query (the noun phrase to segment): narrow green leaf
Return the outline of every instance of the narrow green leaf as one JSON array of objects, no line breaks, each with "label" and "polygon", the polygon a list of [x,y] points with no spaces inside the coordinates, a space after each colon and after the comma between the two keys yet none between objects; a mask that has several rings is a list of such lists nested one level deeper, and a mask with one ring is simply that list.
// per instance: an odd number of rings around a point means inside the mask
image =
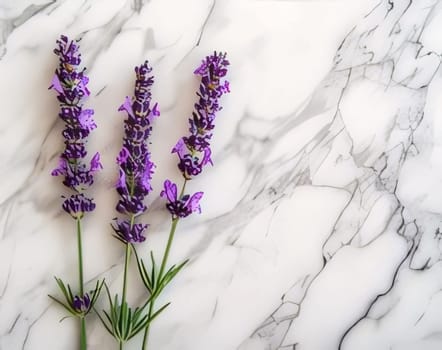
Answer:
[{"label": "narrow green leaf", "polygon": [[64,320],[68,318],[72,317],[74,316],[66,316],[62,318],[61,318],[59,322],[60,323],[64,321]]},{"label": "narrow green leaf", "polygon": [[124,244],[127,244],[127,242],[117,235],[116,234],[112,235],[112,236]]},{"label": "narrow green leaf", "polygon": [[147,322],[148,320],[148,316],[146,315],[145,314],[141,320],[136,324],[134,324],[132,331],[130,335],[130,339],[136,335],[142,330],[146,327],[149,322]]},{"label": "narrow green leaf", "polygon": [[150,319],[149,322],[151,322],[163,311],[170,305],[170,302],[164,305],[153,314]]},{"label": "narrow green leaf", "polygon": [[47,296],[57,303],[65,308],[68,312],[74,316],[78,316],[75,310],[69,305],[67,305],[58,299],[50,295]]},{"label": "narrow green leaf", "polygon": [[69,293],[70,302],[73,302],[74,298],[74,296],[72,292],[69,284],[67,284],[67,288]]},{"label": "narrow green leaf", "polygon": [[[113,336],[114,336],[113,332],[112,331],[108,326],[105,321],[96,309],[94,307],[94,310],[100,320],[107,331]],[[112,322],[111,322],[108,314],[103,310],[103,311],[107,317],[110,323],[112,324]]]},{"label": "narrow green leaf", "polygon": [[186,260],[179,265],[178,266],[174,265],[169,269],[160,282],[161,290],[165,288],[172,280],[181,270],[188,262],[190,260]]},{"label": "narrow green leaf", "polygon": [[92,307],[93,307],[100,294],[104,283],[104,279],[100,282],[101,281],[97,281],[97,283],[92,295],[91,302]]},{"label": "narrow green leaf", "polygon": [[120,328],[123,339],[126,339],[126,334],[125,334],[127,322],[127,303],[125,302],[123,302],[121,306],[120,311],[119,328]]},{"label": "narrow green leaf", "polygon": [[131,335],[132,327],[132,311],[130,307],[128,310],[128,320],[125,331],[126,338],[129,339],[130,333]]},{"label": "narrow green leaf", "polygon": [[151,271],[152,289],[153,290],[155,290],[157,286],[156,275],[157,266],[156,265],[153,253],[153,251],[150,251],[151,262],[152,266]]},{"label": "narrow green leaf", "polygon": [[152,278],[150,278],[149,274],[147,271],[144,261],[141,258],[140,264],[140,268],[143,282],[147,289],[148,289],[149,293],[152,293],[152,291],[154,287]]},{"label": "narrow green leaf", "polygon": [[67,301],[70,301],[69,296],[69,294],[65,286],[64,282],[60,279],[56,277],[54,277],[60,290],[61,290]]}]

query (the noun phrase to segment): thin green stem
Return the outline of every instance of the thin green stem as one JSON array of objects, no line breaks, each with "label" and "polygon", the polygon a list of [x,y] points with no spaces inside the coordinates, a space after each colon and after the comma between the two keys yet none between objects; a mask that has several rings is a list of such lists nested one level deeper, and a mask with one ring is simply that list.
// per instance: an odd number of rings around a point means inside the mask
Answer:
[{"label": "thin green stem", "polygon": [[[145,329],[142,346],[142,350],[145,350],[147,347],[148,340],[150,327],[150,320]],[[149,320],[151,319],[154,307],[155,298],[152,298],[152,299],[149,306],[148,314],[148,318]]]},{"label": "thin green stem", "polygon": [[86,328],[86,322],[84,317],[81,317],[80,320],[80,325],[81,329],[80,336],[80,349],[82,350],[86,350],[87,348]]},{"label": "thin green stem", "polygon": [[[158,287],[159,283],[162,279],[165,268],[166,268],[167,262],[174,237],[179,218],[173,218],[171,227],[167,243],[162,260],[159,273],[157,277],[157,281],[156,286]],[[150,321],[145,329],[142,346],[142,350],[146,350],[148,341],[150,326]],[[155,301],[157,295],[151,298],[148,313],[148,318],[150,319],[152,315],[154,307]],[[180,200],[183,197],[186,186],[188,180],[185,179],[179,196]]]},{"label": "thin green stem", "polygon": [[123,281],[122,300],[122,304],[123,306],[126,301],[127,285],[128,265],[129,267],[131,248],[130,250],[130,246],[127,242],[126,247],[125,257],[124,274]]},{"label": "thin green stem", "polygon": [[[128,268],[130,260],[131,249],[129,243],[126,243],[125,259],[124,272],[123,282],[122,301],[122,306],[126,299],[127,282]],[[130,226],[131,229],[132,227],[135,219],[134,215],[131,215]]]},{"label": "thin green stem", "polygon": [[189,179],[185,179],[183,185],[182,190],[181,190],[179,198],[181,199],[183,197],[184,193],[188,180]]},{"label": "thin green stem", "polygon": [[167,243],[165,251],[163,256],[161,265],[160,270],[158,276],[158,282],[162,279],[163,275],[167,262],[172,244],[174,237],[174,236],[179,219],[180,218],[175,218],[172,220],[172,224]]},{"label": "thin green stem", "polygon": [[[124,310],[126,310],[127,287],[128,273],[128,269],[130,261],[131,253],[131,245],[128,243],[126,243],[125,257],[124,270],[123,282],[122,293],[122,298],[120,312],[120,319],[124,319],[126,315],[123,315]],[[130,222],[130,229],[133,226],[135,217],[134,215],[131,215]],[[124,343],[120,338],[119,342],[119,346],[120,350],[122,350]]]},{"label": "thin green stem", "polygon": [[[158,288],[164,272],[167,262],[174,236],[179,219],[175,217],[172,221],[172,224],[167,244],[162,261],[159,273],[157,278],[156,287]],[[146,326],[143,339],[142,350],[146,350],[150,327],[150,321]],[[154,295],[151,299],[148,312],[148,318],[150,319],[152,315],[154,307],[155,300],[158,295]]]},{"label": "thin green stem", "polygon": [[81,224],[81,219],[76,219],[77,225],[77,239],[78,257],[79,277],[79,289],[81,298],[83,298],[84,294],[84,290],[83,269],[83,264],[82,245]]},{"label": "thin green stem", "polygon": [[[81,221],[78,217],[76,221],[77,225],[77,240],[78,258],[79,280],[79,288],[80,298],[84,298],[84,288],[83,265],[83,261],[82,242]],[[86,326],[86,322],[84,317],[80,317],[80,349],[85,350],[87,349]]]}]

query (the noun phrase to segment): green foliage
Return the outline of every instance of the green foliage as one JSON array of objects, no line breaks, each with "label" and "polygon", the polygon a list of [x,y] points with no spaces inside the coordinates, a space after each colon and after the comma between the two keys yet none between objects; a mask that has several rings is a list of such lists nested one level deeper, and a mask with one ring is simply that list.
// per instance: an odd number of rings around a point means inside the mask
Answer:
[{"label": "green foliage", "polygon": [[105,283],[104,279],[101,281],[97,281],[95,288],[88,293],[90,300],[90,304],[88,308],[84,310],[77,310],[74,306],[74,299],[76,295],[73,294],[71,288],[69,284],[65,284],[60,278],[54,277],[58,286],[62,293],[64,297],[64,302],[54,296],[48,295],[51,299],[60,305],[68,311],[71,316],[78,317],[84,317],[91,311],[97,300],[101,292],[102,287]]},{"label": "green foliage", "polygon": [[139,259],[134,247],[135,254],[136,256],[139,273],[143,283],[148,291],[150,295],[150,299],[155,299],[163,290],[173,279],[189,261],[188,259],[178,265],[174,265],[165,273],[161,276],[158,270],[153,253],[150,253],[151,267],[150,269],[147,268],[145,262],[140,257]]},{"label": "green foliage", "polygon": [[169,304],[169,303],[160,308],[159,310],[149,317],[146,311],[149,305],[150,299],[141,307],[137,307],[133,309],[129,307],[126,301],[120,301],[117,293],[112,299],[108,286],[105,284],[107,294],[109,303],[109,311],[103,310],[104,317],[97,312],[97,314],[107,331],[119,342],[124,342],[132,338],[142,330],[166,308]]}]

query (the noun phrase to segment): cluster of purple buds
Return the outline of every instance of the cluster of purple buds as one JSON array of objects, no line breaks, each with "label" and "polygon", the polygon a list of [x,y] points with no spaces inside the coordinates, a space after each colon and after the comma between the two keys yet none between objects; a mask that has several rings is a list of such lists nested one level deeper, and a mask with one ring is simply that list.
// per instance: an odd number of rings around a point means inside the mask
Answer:
[{"label": "cluster of purple buds", "polygon": [[201,214],[201,209],[199,203],[203,195],[203,192],[195,192],[192,196],[188,195],[184,195],[179,198],[177,194],[177,186],[169,180],[166,180],[164,184],[164,189],[160,195],[168,200],[166,206],[169,211],[172,215],[173,219],[186,217],[197,210]]},{"label": "cluster of purple buds", "polygon": [[216,113],[222,109],[218,101],[223,94],[230,92],[229,87],[229,81],[221,79],[227,74],[227,67],[230,63],[226,58],[226,53],[220,53],[214,52],[214,54],[205,58],[202,63],[193,73],[202,77],[197,95],[199,98],[197,103],[195,103],[195,108],[189,121],[190,125],[190,135],[181,138],[173,149],[171,153],[177,153],[179,160],[178,167],[182,173],[185,179],[190,179],[202,172],[203,166],[209,163],[212,164],[211,155],[210,144]]},{"label": "cluster of purple buds", "polygon": [[157,103],[151,105],[151,88],[155,80],[150,74],[152,69],[147,62],[135,68],[136,78],[134,98],[126,97],[125,102],[120,106],[119,111],[126,111],[127,117],[124,122],[124,129],[123,146],[117,158],[117,163],[119,167],[119,178],[116,188],[120,197],[116,209],[127,217],[125,220],[115,220],[114,231],[119,239],[127,243],[141,242],[145,240],[144,233],[148,225],[134,224],[133,219],[147,210],[144,199],[152,191],[151,182],[152,176],[155,165],[151,160],[148,148],[148,141],[152,128],[152,120],[160,114]]},{"label": "cluster of purple buds", "polygon": [[57,43],[58,47],[53,51],[59,58],[59,66],[56,70],[50,89],[56,90],[60,108],[59,117],[64,121],[65,127],[62,133],[65,140],[65,148],[60,157],[58,167],[52,171],[52,176],[64,176],[63,184],[73,190],[75,194],[66,199],[62,205],[63,209],[76,219],[80,219],[85,213],[94,210],[95,206],[92,200],[84,195],[83,191],[93,183],[93,177],[95,172],[102,168],[99,153],[95,154],[87,165],[84,160],[87,155],[85,144],[89,133],[97,127],[92,117],[94,111],[90,109],[82,109],[82,100],[91,94],[87,87],[89,79],[84,73],[85,69],[79,70],[78,66],[81,62],[81,56],[78,51],[78,45],[65,36],[61,36]]},{"label": "cluster of purple buds", "polygon": [[86,293],[81,297],[77,295],[73,298],[72,304],[73,308],[79,313],[81,313],[85,314],[89,312],[92,305],[91,306],[91,301],[90,297],[88,293]]},{"label": "cluster of purple buds", "polygon": [[[213,55],[208,56],[203,60],[201,64],[193,73],[202,77],[197,95],[199,99],[192,114],[192,118],[189,119],[190,127],[190,135],[181,138],[172,150],[172,153],[176,153],[179,158],[178,167],[186,181],[201,173],[204,166],[209,163],[212,164],[211,155],[210,142],[215,124],[216,113],[222,109],[219,103],[220,97],[224,94],[230,92],[229,87],[229,82],[223,79],[226,75],[229,62],[226,58],[226,53],[220,53],[214,52]],[[185,217],[196,211],[201,212],[199,202],[204,192],[198,192],[192,195],[183,195],[177,196],[177,186],[169,180],[165,180],[164,188],[160,195],[168,200],[167,207],[173,218]]]}]

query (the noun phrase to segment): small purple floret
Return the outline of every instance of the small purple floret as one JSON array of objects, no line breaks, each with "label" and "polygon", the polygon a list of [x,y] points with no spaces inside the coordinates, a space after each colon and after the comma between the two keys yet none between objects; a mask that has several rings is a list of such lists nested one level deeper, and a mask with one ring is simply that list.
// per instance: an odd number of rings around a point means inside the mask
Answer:
[{"label": "small purple floret", "polygon": [[90,310],[91,306],[91,301],[89,296],[88,293],[86,293],[81,297],[77,295],[75,296],[72,303],[72,307],[79,313],[86,313]]},{"label": "small purple floret", "polygon": [[100,154],[97,152],[93,157],[91,160],[90,165],[90,172],[93,173],[101,169],[103,169],[103,167],[100,161]]},{"label": "small purple floret", "polygon": [[95,203],[90,199],[86,197],[82,194],[75,194],[64,200],[62,207],[65,211],[71,215],[75,219],[81,219],[85,213],[93,211],[95,208]]},{"label": "small purple floret", "polygon": [[183,218],[188,216],[194,212],[197,212],[201,213],[201,209],[199,203],[203,195],[203,192],[197,192],[192,195],[185,195],[178,199],[177,192],[177,185],[169,180],[164,181],[164,188],[160,195],[161,197],[166,198],[168,202],[166,206],[172,215],[173,218]]},{"label": "small purple floret", "polygon": [[130,243],[140,243],[145,241],[144,233],[149,225],[146,224],[144,225],[140,223],[135,223],[131,225],[129,221],[125,220],[121,221],[115,218],[115,225],[112,226],[118,238],[125,242]]}]

